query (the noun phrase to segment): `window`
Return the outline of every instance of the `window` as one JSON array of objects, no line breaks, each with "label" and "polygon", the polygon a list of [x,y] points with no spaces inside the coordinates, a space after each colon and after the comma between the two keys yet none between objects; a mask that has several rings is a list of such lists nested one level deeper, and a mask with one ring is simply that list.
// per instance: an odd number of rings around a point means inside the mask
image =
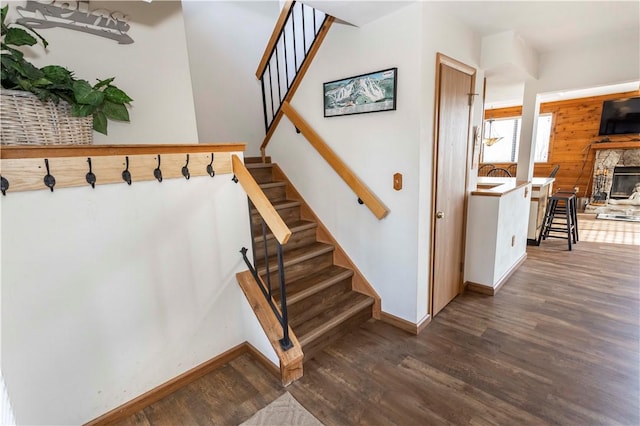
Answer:
[{"label": "window", "polygon": [[[498,163],[517,162],[520,136],[521,121],[521,117],[509,117],[511,118],[485,120],[484,126],[484,132],[485,138],[495,137],[502,138],[492,145],[483,144],[482,157],[481,161],[487,163]],[[538,120],[536,143],[534,158],[534,162],[547,162],[548,158],[550,134],[553,114],[540,114]]]}]

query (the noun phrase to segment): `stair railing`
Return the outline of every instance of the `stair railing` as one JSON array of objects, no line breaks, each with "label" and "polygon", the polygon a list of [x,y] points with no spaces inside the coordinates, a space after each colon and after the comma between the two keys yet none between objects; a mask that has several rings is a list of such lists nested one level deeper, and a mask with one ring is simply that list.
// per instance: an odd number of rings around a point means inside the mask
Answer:
[{"label": "stair railing", "polygon": [[[283,337],[278,341],[284,351],[294,347],[289,335],[289,329],[285,283],[282,245],[286,244],[291,236],[291,232],[243,163],[237,156],[232,155],[232,164],[235,182],[240,183],[261,217],[261,227],[264,250],[267,285],[259,276],[256,265],[257,263],[253,241],[252,246],[254,263],[252,264],[247,255],[248,250],[245,246],[240,250],[244,261],[272,310],[283,330]],[[271,274],[268,256],[267,227],[271,230],[274,236],[277,253],[278,275],[280,294],[280,309],[274,304],[272,296]],[[250,221],[251,219],[251,208],[250,210]]]},{"label": "stair railing", "polygon": [[264,158],[266,147],[278,123],[282,116],[281,107],[284,102],[291,100],[327,32],[334,19],[325,13],[296,1],[288,1],[283,8],[255,75],[261,82],[266,135],[260,150]]}]

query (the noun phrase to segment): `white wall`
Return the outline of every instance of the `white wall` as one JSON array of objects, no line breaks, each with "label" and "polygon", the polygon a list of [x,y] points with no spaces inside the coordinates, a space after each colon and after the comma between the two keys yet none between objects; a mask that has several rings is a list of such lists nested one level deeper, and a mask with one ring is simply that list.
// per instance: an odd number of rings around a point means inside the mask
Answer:
[{"label": "white wall", "polygon": [[[356,197],[285,118],[279,127],[266,151],[282,168],[382,298],[382,310],[412,322],[417,322],[427,314],[428,298],[429,249],[433,112],[436,52],[440,51],[475,66],[479,59],[479,45],[468,30],[458,22],[449,18],[429,3],[416,2],[390,15],[359,28],[337,24],[333,25],[291,104],[346,163],[390,209],[390,215],[379,222],[365,206],[357,204]],[[398,67],[398,102],[396,111],[327,118],[323,117],[322,83],[391,67]],[[403,174],[404,188],[400,191],[392,190],[393,176],[396,171]]]},{"label": "white wall", "polygon": [[89,187],[10,193],[0,199],[2,258],[1,284],[2,371],[18,424],[79,424],[87,422],[194,367],[247,340],[274,360],[275,356],[236,281],[235,273],[246,269],[238,250],[251,243],[246,194],[227,174],[214,177],[198,177],[126,184],[98,185],[94,190]]},{"label": "white wall", "polygon": [[[63,28],[53,28],[38,30],[50,43],[46,53],[40,44],[31,48],[32,60],[38,66],[61,65],[75,72],[75,76],[94,83],[98,80],[116,76],[114,84],[122,89],[134,99],[130,113],[130,123],[108,121],[108,137],[94,131],[94,144],[185,143],[197,143],[198,139],[195,113],[181,5],[179,1],[158,1],[151,3],[139,1],[92,1],[88,4],[91,10],[102,9],[121,12],[130,17],[128,34],[134,40],[133,44],[119,44],[114,40]],[[10,1],[12,17],[17,5],[24,5],[25,1]]]},{"label": "white wall", "polygon": [[259,148],[265,136],[261,86],[255,75],[256,70],[279,14],[280,8],[278,1],[201,1],[188,0],[183,2],[184,14],[197,117],[199,139],[203,142],[236,141],[247,143],[247,155],[260,155]]},{"label": "white wall", "polygon": [[540,55],[539,64],[539,79],[530,81],[527,85],[531,84],[537,93],[572,90],[603,86],[640,80],[640,34],[636,31],[622,32],[616,37],[611,40],[591,40],[587,43],[570,46],[569,48]]}]

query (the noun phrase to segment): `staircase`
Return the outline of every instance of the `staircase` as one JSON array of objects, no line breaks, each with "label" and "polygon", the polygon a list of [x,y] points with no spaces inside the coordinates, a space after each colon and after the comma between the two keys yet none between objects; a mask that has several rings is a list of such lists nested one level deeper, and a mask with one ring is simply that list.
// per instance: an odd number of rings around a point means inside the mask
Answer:
[{"label": "staircase", "polygon": [[[336,259],[345,257],[336,253],[339,248],[329,242],[328,232],[315,220],[315,216],[276,164],[247,158],[246,167],[292,232],[290,239],[283,249],[287,304],[290,326],[301,345],[304,353],[304,361],[308,360],[328,344],[373,317],[375,298],[353,290],[356,271],[336,264]],[[256,270],[266,284],[265,246],[259,213],[252,206],[251,213],[252,232],[255,251]],[[268,230],[266,242],[273,299],[280,305],[280,297],[278,285],[278,267],[275,240]]]}]

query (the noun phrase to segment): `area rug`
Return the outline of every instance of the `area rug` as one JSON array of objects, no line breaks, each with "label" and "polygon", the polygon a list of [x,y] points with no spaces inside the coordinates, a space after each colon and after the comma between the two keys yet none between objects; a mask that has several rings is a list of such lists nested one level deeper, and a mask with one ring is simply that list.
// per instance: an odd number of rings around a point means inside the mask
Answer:
[{"label": "area rug", "polygon": [[323,424],[310,413],[290,394],[287,392],[259,411],[246,421],[239,426],[272,426],[276,425],[281,426],[323,426]]},{"label": "area rug", "polygon": [[596,216],[597,219],[615,220],[626,221],[636,222],[640,222],[640,216],[636,216],[617,214],[613,214],[601,213]]}]

